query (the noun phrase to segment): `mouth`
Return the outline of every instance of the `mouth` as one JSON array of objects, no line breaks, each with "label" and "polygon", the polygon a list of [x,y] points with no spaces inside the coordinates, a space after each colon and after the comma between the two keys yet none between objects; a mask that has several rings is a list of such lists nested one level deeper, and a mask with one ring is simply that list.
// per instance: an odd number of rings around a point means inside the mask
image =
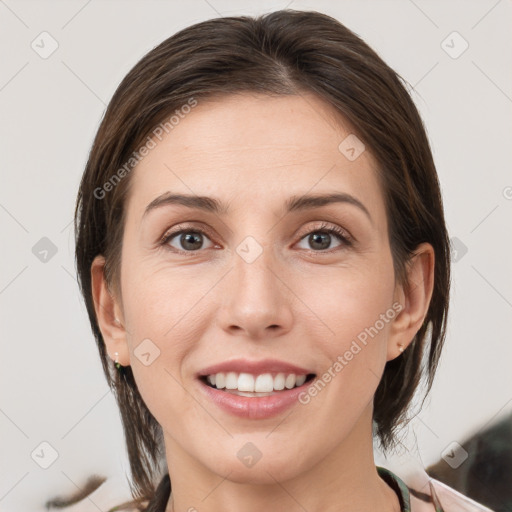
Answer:
[{"label": "mouth", "polygon": [[313,373],[299,375],[294,373],[272,372],[258,374],[231,372],[220,372],[213,374],[199,376],[199,380],[205,385],[217,391],[239,396],[254,398],[278,395],[297,388],[308,385],[317,375]]},{"label": "mouth", "polygon": [[[279,373],[275,374],[268,373],[256,375],[231,372],[224,374],[221,372],[198,377],[201,392],[208,401],[224,412],[245,420],[263,420],[275,417],[301,402],[300,398],[316,375],[312,373],[299,375]],[[255,388],[250,388],[253,381]]]},{"label": "mouth", "polygon": [[239,358],[226,361],[212,365],[199,371],[196,376],[200,392],[205,399],[228,414],[251,420],[256,420],[274,417],[301,402],[301,396],[316,376],[310,369],[283,360],[271,359],[255,360]]}]

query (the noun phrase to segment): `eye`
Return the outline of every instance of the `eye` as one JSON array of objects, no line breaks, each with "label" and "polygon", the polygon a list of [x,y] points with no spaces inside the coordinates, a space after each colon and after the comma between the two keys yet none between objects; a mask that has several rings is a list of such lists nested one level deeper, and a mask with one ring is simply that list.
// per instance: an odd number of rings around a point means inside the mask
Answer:
[{"label": "eye", "polygon": [[[164,235],[161,241],[161,245],[169,245],[179,252],[195,252],[201,249],[208,248],[204,246],[204,240],[205,238],[210,241],[211,246],[214,246],[204,230],[196,228],[178,228],[178,229]],[[177,247],[170,242],[174,239],[176,239],[175,243],[182,246]]]},{"label": "eye", "polygon": [[[162,238],[160,242],[162,246],[171,247],[175,252],[184,253],[189,253],[198,252],[198,250],[216,246],[210,239],[207,232],[203,229],[195,227],[188,227],[180,225],[176,227],[173,231],[166,233]],[[302,237],[300,241],[306,240],[313,247],[304,249],[315,252],[330,252],[333,234],[339,243],[333,250],[337,250],[344,247],[350,247],[352,244],[352,239],[348,232],[337,226],[332,226],[324,223],[313,230],[312,230]],[[205,239],[209,241],[210,245],[205,247],[204,243]]]},{"label": "eye", "polygon": [[312,250],[315,252],[321,252],[329,249],[332,241],[332,234],[340,242],[337,247],[344,246],[352,246],[351,236],[344,230],[336,226],[329,227],[327,223],[322,225],[311,231],[305,236],[301,238],[301,242],[304,240],[311,245],[312,248],[305,248],[308,250]]}]

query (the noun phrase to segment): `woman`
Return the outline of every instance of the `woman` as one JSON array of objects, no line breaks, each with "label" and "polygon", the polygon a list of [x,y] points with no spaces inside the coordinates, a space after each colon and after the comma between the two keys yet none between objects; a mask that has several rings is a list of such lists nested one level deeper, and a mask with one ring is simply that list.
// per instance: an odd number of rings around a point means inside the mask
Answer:
[{"label": "woman", "polygon": [[373,433],[387,450],[394,445],[396,428],[407,419],[408,406],[423,376],[430,390],[445,336],[450,280],[450,251],[438,179],[423,123],[399,76],[362,40],[333,18],[319,13],[284,10],[262,16],[214,19],[184,29],[149,52],[125,77],[109,104],[91,150],[78,195],[75,221],[78,276],[105,373],[120,406],[133,480],[133,508],[150,511],[362,510],[397,511],[444,510],[432,487],[411,494],[399,476],[375,466],[372,445]]}]

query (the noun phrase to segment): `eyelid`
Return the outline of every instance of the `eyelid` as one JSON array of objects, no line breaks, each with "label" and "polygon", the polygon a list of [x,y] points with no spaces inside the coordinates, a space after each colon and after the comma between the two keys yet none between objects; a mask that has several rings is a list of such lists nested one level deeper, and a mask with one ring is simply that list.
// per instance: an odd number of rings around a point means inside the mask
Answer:
[{"label": "eyelid", "polygon": [[305,236],[315,232],[320,232],[322,231],[333,232],[338,235],[345,239],[347,243],[352,243],[356,241],[351,234],[345,229],[340,226],[324,221],[318,221],[321,223],[318,225],[314,225],[312,228],[311,226],[299,232],[304,234],[299,235],[301,241]]},{"label": "eyelid", "polygon": [[[312,226],[300,230],[298,235],[299,239],[297,243],[301,242],[305,237],[315,232],[327,232],[340,238],[344,245],[348,247],[353,245],[355,240],[351,234],[345,229],[337,225],[324,221],[317,221],[321,224]],[[215,246],[214,237],[211,229],[201,223],[201,228],[191,224],[192,220],[184,223],[180,223],[165,231],[159,242],[160,247],[169,245],[169,240],[182,233],[187,231],[194,232],[198,232],[207,235]],[[184,251],[176,248],[168,249],[180,253],[192,254],[201,252],[201,250],[195,251]],[[328,253],[334,249],[320,251],[308,250],[319,254]]]},{"label": "eyelid", "polygon": [[171,238],[177,235],[182,231],[192,231],[203,232],[209,236],[209,237],[214,238],[213,231],[204,225],[201,225],[200,227],[193,225],[188,222],[184,222],[176,225],[171,228],[167,229],[159,240],[159,243],[164,244]]}]

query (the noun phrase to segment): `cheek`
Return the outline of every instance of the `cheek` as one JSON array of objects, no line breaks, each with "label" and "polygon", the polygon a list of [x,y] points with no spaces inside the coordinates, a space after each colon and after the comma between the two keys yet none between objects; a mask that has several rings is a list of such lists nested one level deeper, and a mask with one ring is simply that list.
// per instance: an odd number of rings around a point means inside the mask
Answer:
[{"label": "cheek", "polygon": [[383,260],[364,267],[348,269],[338,269],[330,275],[316,276],[314,281],[303,280],[302,296],[309,309],[315,313],[306,324],[309,331],[309,339],[314,340],[310,351],[321,354],[325,375],[321,380],[327,383],[349,400],[358,396],[364,403],[364,396],[370,400],[377,386],[386,362],[388,334],[392,322],[397,314],[393,308],[394,278],[391,261],[387,262]]},{"label": "cheek", "polygon": [[180,345],[187,346],[190,340],[198,339],[195,330],[198,326],[197,319],[204,307],[203,300],[215,283],[215,276],[204,275],[199,277],[193,266],[171,269],[168,263],[153,265],[149,262],[141,260],[138,264],[126,265],[123,286],[125,313],[134,342],[142,336],[160,342],[164,349],[170,345],[179,351]]},{"label": "cheek", "polygon": [[131,355],[130,362],[138,388],[148,407],[158,421],[168,422],[171,409],[182,412],[194,409],[190,396],[183,387],[187,377],[187,358],[204,336],[204,327],[209,324],[206,308],[208,303],[207,294],[218,279],[213,275],[198,279],[196,272],[194,279],[193,266],[170,270],[167,266],[150,266],[139,260],[137,264],[130,262],[125,265],[122,286],[124,311],[127,330],[127,338]]},{"label": "cheek", "polygon": [[[379,332],[386,333],[394,311],[392,307],[394,291],[394,276],[392,266],[377,262],[372,265],[366,265],[359,267],[333,269],[321,274],[317,273],[308,277],[302,277],[296,281],[300,284],[297,295],[301,298],[310,311],[312,319],[316,317],[316,327],[322,326],[322,331],[326,333],[325,340],[326,346],[335,349],[341,348],[359,335],[363,338],[365,332],[375,326]],[[383,323],[382,318],[388,320]]]},{"label": "cheek", "polygon": [[328,437],[341,440],[353,427],[372,401],[386,363],[388,332],[396,311],[392,308],[393,290],[393,275],[383,274],[377,280],[378,274],[368,271],[364,278],[342,279],[331,279],[323,289],[329,291],[321,296],[317,291],[309,295],[311,308],[320,311],[319,315],[328,328],[323,328],[319,335],[318,321],[315,322],[316,330],[312,328],[309,336],[313,343],[311,347],[312,353],[322,354],[322,372],[299,399],[314,420],[312,430],[322,428]]}]

